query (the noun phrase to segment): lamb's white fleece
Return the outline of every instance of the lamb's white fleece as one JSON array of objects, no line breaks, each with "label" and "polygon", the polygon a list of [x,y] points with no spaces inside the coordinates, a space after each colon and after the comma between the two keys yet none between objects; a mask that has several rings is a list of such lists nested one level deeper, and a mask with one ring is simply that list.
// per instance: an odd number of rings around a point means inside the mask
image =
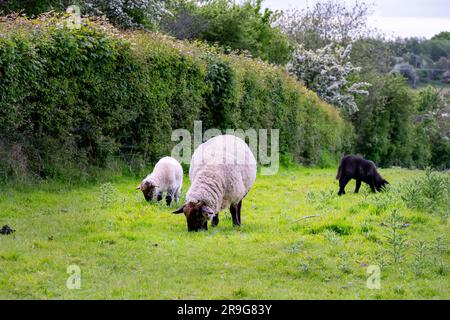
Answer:
[{"label": "lamb's white fleece", "polygon": [[249,191],[256,178],[257,164],[255,159],[250,149],[243,140],[233,135],[222,135],[213,138],[204,143],[197,148],[194,153],[191,160],[189,174],[191,182],[191,186],[187,193],[186,198],[187,202],[191,202],[195,203],[202,202],[216,213],[232,205],[239,203]]},{"label": "lamb's white fleece", "polygon": [[179,162],[175,159],[171,157],[164,157],[158,161],[154,168],[153,172],[146,177],[142,182],[141,185],[144,185],[147,181],[154,185],[158,187],[155,190],[155,194],[166,192],[169,194],[174,196],[177,202],[181,192],[183,176],[183,170]]}]

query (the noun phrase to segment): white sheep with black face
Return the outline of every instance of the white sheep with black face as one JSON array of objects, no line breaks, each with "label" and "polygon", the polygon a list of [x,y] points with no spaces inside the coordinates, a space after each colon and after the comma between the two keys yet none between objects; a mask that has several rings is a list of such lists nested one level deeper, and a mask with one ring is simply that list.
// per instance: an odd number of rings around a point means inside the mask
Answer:
[{"label": "white sheep with black face", "polygon": [[158,161],[154,168],[153,172],[146,177],[137,188],[143,192],[144,196],[147,201],[154,200],[160,201],[163,197],[163,193],[166,193],[166,202],[169,207],[173,199],[178,203],[181,192],[183,179],[183,170],[179,162],[175,159],[171,157],[164,157]]},{"label": "white sheep with black face", "polygon": [[189,231],[196,231],[202,229],[207,229],[207,220],[212,219],[212,225],[216,226],[219,222],[218,212],[229,207],[233,220],[233,225],[241,226],[241,212],[242,200],[249,191],[256,178],[257,163],[250,149],[243,140],[233,135],[222,135],[213,138],[199,146],[195,151],[191,160],[189,174],[191,186],[186,195],[186,203],[174,213],[184,213],[186,217]]}]

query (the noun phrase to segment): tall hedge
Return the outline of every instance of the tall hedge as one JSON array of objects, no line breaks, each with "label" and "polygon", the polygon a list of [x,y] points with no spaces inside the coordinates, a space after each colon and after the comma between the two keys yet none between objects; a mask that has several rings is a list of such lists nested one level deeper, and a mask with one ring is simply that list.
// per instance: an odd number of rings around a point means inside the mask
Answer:
[{"label": "tall hedge", "polygon": [[194,120],[202,120],[205,128],[280,128],[281,151],[301,163],[317,164],[325,159],[338,157],[347,147],[352,135],[349,125],[341,119],[334,109],[287,75],[284,70],[246,57],[220,54],[216,49],[205,45],[180,42],[161,35],[143,32],[121,33],[104,24],[85,21],[80,29],[69,29],[57,18],[30,20],[19,18],[12,21],[0,21],[0,158],[0,179],[16,176],[63,177],[83,175],[90,169],[109,166],[118,159],[135,170],[140,170],[170,152],[173,144],[170,140],[172,129],[183,128],[192,130]]}]

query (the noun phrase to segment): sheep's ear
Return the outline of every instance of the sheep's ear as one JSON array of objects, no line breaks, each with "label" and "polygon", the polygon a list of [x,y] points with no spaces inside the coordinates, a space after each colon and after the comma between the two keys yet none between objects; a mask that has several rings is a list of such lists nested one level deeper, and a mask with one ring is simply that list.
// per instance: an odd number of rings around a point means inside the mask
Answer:
[{"label": "sheep's ear", "polygon": [[204,216],[209,219],[213,219],[212,218],[214,215],[214,213],[212,209],[206,206],[202,206],[202,209],[201,209]]},{"label": "sheep's ear", "polygon": [[151,188],[160,187],[154,184],[154,183],[150,181],[146,181],[145,184],[148,188]]},{"label": "sheep's ear", "polygon": [[180,214],[184,212],[184,209],[185,205],[183,205],[183,206],[176,210],[177,211],[171,212],[174,214]]},{"label": "sheep's ear", "polygon": [[136,188],[136,190],[141,190],[141,185],[138,185]]}]

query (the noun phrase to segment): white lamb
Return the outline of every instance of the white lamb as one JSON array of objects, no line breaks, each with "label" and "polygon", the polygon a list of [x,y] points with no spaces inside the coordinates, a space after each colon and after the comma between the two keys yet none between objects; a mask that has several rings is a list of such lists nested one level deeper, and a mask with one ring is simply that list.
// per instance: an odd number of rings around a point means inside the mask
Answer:
[{"label": "white lamb", "polygon": [[153,172],[147,176],[137,188],[142,191],[146,200],[148,201],[156,199],[158,201],[162,200],[163,194],[166,191],[166,202],[169,207],[173,198],[178,204],[182,186],[183,174],[183,170],[179,162],[175,159],[171,157],[164,157],[158,161],[154,168]]},{"label": "white lamb", "polygon": [[256,178],[257,163],[250,149],[242,139],[232,135],[222,135],[213,138],[199,146],[195,151],[191,160],[189,174],[191,185],[186,196],[186,203],[174,213],[184,213],[186,217],[189,231],[207,230],[207,221],[212,218],[212,226],[216,226],[219,222],[218,212],[230,206],[233,224],[237,226],[241,226],[241,214],[242,200],[249,191]]}]

